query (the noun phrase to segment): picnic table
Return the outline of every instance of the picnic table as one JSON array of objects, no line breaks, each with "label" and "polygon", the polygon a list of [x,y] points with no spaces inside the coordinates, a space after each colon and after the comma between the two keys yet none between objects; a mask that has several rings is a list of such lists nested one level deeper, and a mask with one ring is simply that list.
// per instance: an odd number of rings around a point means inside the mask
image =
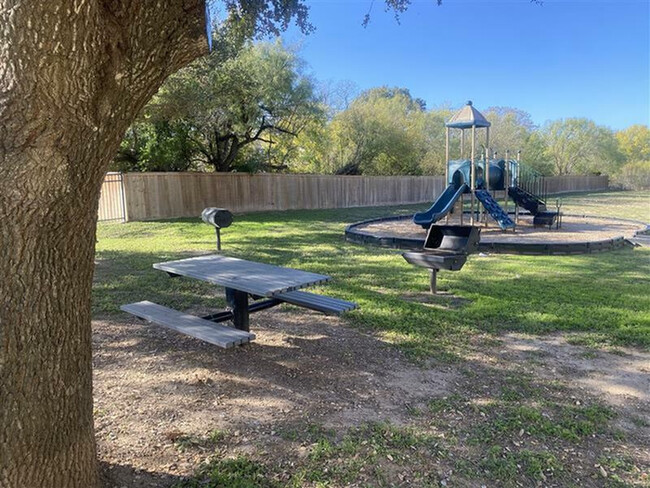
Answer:
[{"label": "picnic table", "polygon": [[[224,287],[229,309],[217,312],[201,317],[190,315],[147,301],[143,301],[122,306],[121,309],[138,317],[220,346],[226,348],[247,343],[256,338],[250,331],[250,313],[270,308],[283,303],[289,303],[328,314],[337,314],[356,308],[357,304],[351,302],[299,290],[300,289],[330,281],[330,276],[294,269],[277,266],[220,255],[208,255],[191,258],[153,264],[154,268],[165,272],[174,277],[181,276],[196,279]],[[226,321],[232,321],[234,328],[219,324]]]}]

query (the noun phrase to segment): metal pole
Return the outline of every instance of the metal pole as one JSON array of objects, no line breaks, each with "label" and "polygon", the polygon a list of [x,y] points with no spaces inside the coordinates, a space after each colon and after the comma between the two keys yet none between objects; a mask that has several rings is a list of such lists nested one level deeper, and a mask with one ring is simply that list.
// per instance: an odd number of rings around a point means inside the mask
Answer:
[{"label": "metal pole", "polygon": [[445,138],[445,142],[446,146],[445,151],[445,160],[446,164],[445,169],[445,185],[449,185],[449,127],[446,127]]},{"label": "metal pole", "polygon": [[464,159],[464,142],[465,138],[464,133],[464,129],[461,129],[461,155],[460,159]]},{"label": "metal pole", "polygon": [[508,179],[508,168],[509,164],[508,160],[509,154],[509,152],[506,148],[505,155],[505,160],[504,171],[505,169],[504,178],[504,209],[507,216],[508,213],[508,188],[509,184]]},{"label": "metal pole", "polygon": [[[449,185],[449,138],[450,128],[446,126],[445,135],[445,187]],[[449,222],[449,214],[447,214],[445,221],[448,225]]]},{"label": "metal pole", "polygon": [[233,322],[236,329],[242,330],[248,332],[249,330],[249,318],[248,297],[248,293],[238,290],[230,288],[226,288],[226,300],[232,311],[233,315]]},{"label": "metal pole", "polygon": [[[521,151],[520,149],[517,153],[516,179],[516,182],[519,187],[520,185],[521,162]],[[517,225],[519,222],[519,206],[515,204],[515,221]]]},{"label": "metal pole", "polygon": [[437,274],[438,270],[434,268],[430,269],[430,292],[435,295],[437,292]]},{"label": "metal pole", "polygon": [[220,251],[221,251],[221,242],[220,229],[221,228],[217,227],[215,228],[216,232],[217,242],[217,250]]},{"label": "metal pole", "polygon": [[489,193],[490,187],[490,180],[489,175],[490,177],[489,158],[489,153],[488,149],[489,145],[489,134],[490,128],[486,126],[486,152],[485,167],[486,189]]},{"label": "metal pole", "polygon": [[[481,152],[481,159],[478,160],[477,164],[481,164],[481,160],[483,163],[483,181],[485,181],[485,174],[486,162],[489,156],[487,154],[487,150],[486,148],[485,153]],[[481,208],[481,222],[487,226],[487,217],[485,213],[485,207],[481,207],[479,204],[479,208]],[[487,185],[485,188],[487,189]]]},{"label": "metal pole", "polygon": [[119,176],[120,191],[121,199],[122,215],[122,219],[123,223],[128,221],[128,217],[126,207],[126,203],[125,188],[123,172],[122,174],[120,171]]},{"label": "metal pole", "polygon": [[476,188],[475,165],[475,126],[472,126],[472,133],[471,156],[471,213],[472,211],[471,220],[471,225],[474,225],[474,221],[475,219],[474,215],[475,193]]},{"label": "metal pole", "polygon": [[463,225],[464,213],[464,196],[461,192],[460,201],[460,225]]}]

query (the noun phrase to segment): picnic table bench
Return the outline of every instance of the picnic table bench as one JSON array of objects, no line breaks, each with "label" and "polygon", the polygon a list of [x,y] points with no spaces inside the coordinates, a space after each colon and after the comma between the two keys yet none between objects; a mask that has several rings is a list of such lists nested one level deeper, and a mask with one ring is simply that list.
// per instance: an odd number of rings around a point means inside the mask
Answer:
[{"label": "picnic table bench", "polygon": [[[204,256],[154,264],[154,268],[166,272],[173,277],[182,276],[196,279],[225,287],[226,300],[230,309],[199,317],[188,314],[147,301],[143,301],[121,306],[122,310],[138,317],[225,348],[245,344],[255,339],[255,335],[250,332],[249,314],[276,306],[282,303],[288,303],[332,315],[337,315],[357,307],[355,303],[299,290],[299,289],[330,281],[330,276],[219,255]],[[234,328],[219,323],[232,320]]]}]

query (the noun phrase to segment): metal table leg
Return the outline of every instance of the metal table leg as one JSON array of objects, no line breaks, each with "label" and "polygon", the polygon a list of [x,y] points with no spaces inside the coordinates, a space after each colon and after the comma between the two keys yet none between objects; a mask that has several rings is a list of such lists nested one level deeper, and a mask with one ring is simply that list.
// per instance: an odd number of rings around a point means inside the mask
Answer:
[{"label": "metal table leg", "polygon": [[249,316],[248,297],[248,293],[230,288],[226,288],[226,300],[232,311],[233,315],[233,321],[235,328],[244,331],[249,332]]}]

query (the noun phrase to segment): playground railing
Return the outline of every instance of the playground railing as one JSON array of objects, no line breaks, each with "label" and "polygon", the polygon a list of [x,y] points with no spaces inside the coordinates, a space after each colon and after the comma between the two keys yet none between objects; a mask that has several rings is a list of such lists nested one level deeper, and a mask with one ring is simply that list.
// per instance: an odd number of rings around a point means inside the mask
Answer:
[{"label": "playground railing", "polygon": [[548,184],[542,174],[532,168],[521,163],[519,163],[518,173],[515,184],[529,193],[533,194],[546,204],[548,195]]}]

